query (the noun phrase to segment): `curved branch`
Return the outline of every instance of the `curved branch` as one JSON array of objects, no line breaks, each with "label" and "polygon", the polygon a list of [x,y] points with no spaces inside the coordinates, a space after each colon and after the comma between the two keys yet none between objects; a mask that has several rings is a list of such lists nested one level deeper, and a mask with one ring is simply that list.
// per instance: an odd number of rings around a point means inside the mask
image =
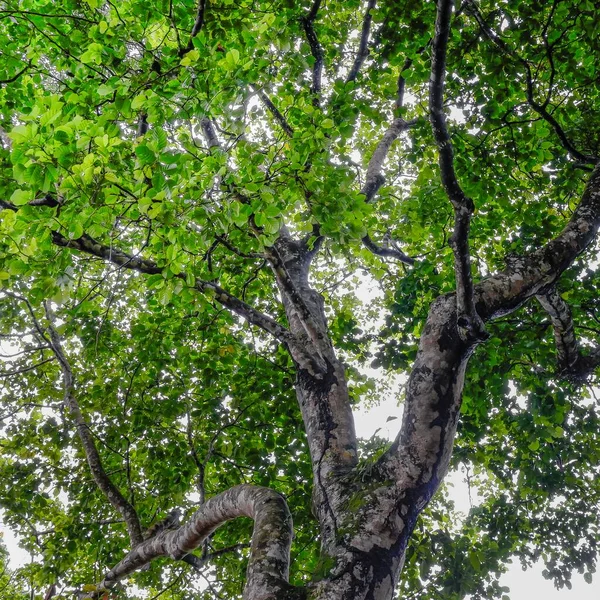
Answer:
[{"label": "curved branch", "polygon": [[474,211],[474,205],[472,199],[466,196],[459,183],[454,168],[454,155],[452,143],[448,131],[443,106],[443,99],[447,49],[454,0],[438,0],[438,4],[433,43],[429,96],[430,119],[433,133],[439,152],[439,162],[442,184],[454,210],[455,222],[454,231],[450,241],[454,256],[454,266],[456,281],[457,318],[461,335],[465,340],[486,338],[482,320],[477,313],[474,302],[469,243],[470,222]]},{"label": "curved branch", "polygon": [[579,381],[585,381],[600,364],[600,348],[594,348],[590,354],[583,356],[576,335],[570,307],[560,295],[554,285],[548,289],[536,296],[541,305],[550,317],[553,325],[559,373],[567,378]]},{"label": "curved branch", "polygon": [[289,560],[292,535],[292,519],[284,498],[271,489],[248,485],[239,485],[211,498],[195,512],[186,524],[174,530],[165,531],[135,547],[128,555],[109,571],[93,593],[83,597],[96,598],[114,587],[116,583],[158,557],[168,556],[175,560],[180,560],[197,547],[214,531],[226,521],[240,517],[254,518],[254,527],[244,595],[245,600],[260,600],[278,597],[277,593],[289,590]]},{"label": "curved branch", "polygon": [[580,355],[578,343],[575,335],[574,326],[570,309],[568,305],[562,298],[554,286],[536,296],[541,305],[550,317],[554,330],[559,370],[564,371],[573,368],[578,360]]},{"label": "curved branch", "polygon": [[391,124],[382,137],[368,163],[366,177],[361,193],[365,195],[367,202],[371,202],[374,198],[376,194],[385,181],[385,179],[381,173],[385,161],[393,143],[401,134],[415,124],[415,121],[407,121],[402,118],[396,118]]},{"label": "curved branch", "polygon": [[[382,174],[383,165],[394,141],[405,131],[415,124],[415,121],[407,121],[402,118],[396,118],[391,124],[382,137],[372,155],[367,167],[366,180],[360,192],[365,195],[365,201],[369,202],[373,201],[378,191],[385,182],[385,178]],[[397,249],[385,248],[378,245],[372,240],[368,233],[361,239],[366,248],[376,255],[383,257],[388,257],[397,259],[406,264],[414,264],[414,260]]]}]

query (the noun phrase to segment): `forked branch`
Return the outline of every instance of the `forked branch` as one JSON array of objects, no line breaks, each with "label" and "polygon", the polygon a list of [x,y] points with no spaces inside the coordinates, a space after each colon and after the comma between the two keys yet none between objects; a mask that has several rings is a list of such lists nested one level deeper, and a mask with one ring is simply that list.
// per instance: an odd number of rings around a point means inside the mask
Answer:
[{"label": "forked branch", "polygon": [[[391,478],[398,482],[400,493],[410,488],[425,504],[437,488],[448,467],[460,409],[466,365],[473,349],[473,344],[460,339],[456,329],[456,303],[452,295],[442,295],[432,303],[419,345],[419,350],[407,385],[405,407],[401,429],[392,447],[380,460],[373,472],[384,479]],[[600,166],[596,166],[586,186],[581,200],[572,217],[558,236],[537,250],[511,263],[510,268],[488,277],[476,285],[474,290],[478,311],[484,322],[513,312],[537,294],[547,296],[547,291],[560,276],[595,239],[600,227]],[[565,307],[554,297],[547,302],[561,330],[568,332],[569,328]],[[600,350],[594,350],[582,363],[589,370],[600,365]],[[575,348],[572,338],[562,339],[563,351],[571,362]]]}]

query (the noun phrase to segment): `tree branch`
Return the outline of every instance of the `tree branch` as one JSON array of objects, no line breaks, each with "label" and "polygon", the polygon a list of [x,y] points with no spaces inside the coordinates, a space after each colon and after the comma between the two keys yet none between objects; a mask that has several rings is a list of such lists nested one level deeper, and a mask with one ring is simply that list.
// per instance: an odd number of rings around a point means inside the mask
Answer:
[{"label": "tree branch", "polygon": [[358,51],[355,60],[346,80],[348,82],[355,81],[364,61],[369,54],[368,47],[372,18],[371,11],[375,8],[376,0],[369,0],[363,21]]},{"label": "tree branch", "polygon": [[533,86],[533,78],[528,61],[523,58],[515,51],[508,46],[504,40],[489,27],[478,8],[473,0],[465,0],[463,4],[467,13],[473,16],[488,39],[494,43],[501,51],[505,55],[512,57],[520,63],[525,68],[526,82],[526,90],[527,102],[536,113],[552,126],[563,146],[572,156],[582,163],[596,165],[600,160],[598,157],[584,154],[577,149],[569,139],[565,132],[552,114],[550,114],[546,108],[549,102],[549,96],[542,105],[535,100]]},{"label": "tree branch", "polygon": [[415,265],[415,259],[407,255],[398,248],[392,246],[387,245],[385,246],[381,246],[372,241],[371,237],[368,234],[361,239],[366,248],[374,254],[383,258],[392,258],[398,260],[403,263],[409,265]]},{"label": "tree branch", "polygon": [[293,129],[288,123],[284,116],[274,104],[267,95],[261,88],[257,93],[260,99],[269,112],[273,115],[274,118],[281,127],[288,137],[293,137]]},{"label": "tree branch", "polygon": [[443,99],[447,49],[454,0],[438,0],[435,33],[433,41],[429,97],[430,118],[434,137],[439,150],[439,162],[442,184],[453,207],[455,219],[454,231],[450,241],[454,256],[454,264],[456,285],[457,320],[461,336],[465,339],[481,339],[486,337],[483,323],[475,308],[469,244],[470,221],[474,210],[473,201],[465,195],[457,179],[454,167],[453,147],[447,127],[443,104]]},{"label": "tree branch", "polygon": [[550,317],[554,330],[558,361],[560,371],[564,371],[569,370],[574,367],[580,356],[579,347],[575,334],[571,311],[568,305],[560,296],[554,285],[547,290],[536,296],[541,305]]},{"label": "tree branch", "polygon": [[21,296],[9,294],[15,298],[25,303],[38,333],[45,340],[57,359],[63,375],[64,403],[74,419],[78,434],[82,444],[90,470],[98,487],[113,507],[121,516],[126,524],[132,547],[142,542],[143,538],[140,521],[134,508],[126,499],[112,482],[105,471],[92,434],[89,426],[83,416],[75,395],[75,386],[73,373],[69,362],[63,350],[60,337],[54,326],[54,319],[50,308],[45,304],[45,312],[49,323],[47,328],[50,338],[46,337],[46,332],[39,322],[31,305],[27,299]]},{"label": "tree branch", "polygon": [[393,143],[402,133],[410,128],[417,121],[407,121],[402,118],[396,118],[391,124],[382,137],[368,163],[365,182],[360,192],[366,196],[366,202],[371,202],[385,181],[385,179],[381,173],[385,161]]},{"label": "tree branch", "polygon": [[550,317],[554,330],[554,334],[557,353],[557,361],[560,374],[568,378],[581,381],[586,379],[600,364],[600,348],[595,348],[589,355],[584,356],[581,352],[577,338],[570,308],[558,292],[555,286],[551,287],[536,296],[541,305]]},{"label": "tree branch", "polygon": [[323,50],[321,46],[314,28],[314,22],[318,13],[321,4],[321,0],[315,0],[309,11],[305,16],[301,17],[301,20],[312,55],[314,59],[311,91],[316,97],[314,102],[319,103],[318,97],[321,91],[321,84],[324,56]]},{"label": "tree branch", "polygon": [[316,352],[319,356],[320,361],[313,357],[313,369],[317,372],[325,372],[327,369],[324,359],[324,355],[330,347],[324,348],[323,345],[325,338],[322,325],[315,321],[315,318],[291,277],[278,251],[276,246],[265,249],[279,288],[282,294],[286,296],[289,304],[303,327]]},{"label": "tree branch", "polygon": [[[402,118],[396,118],[384,134],[377,146],[368,164],[365,182],[360,192],[365,195],[365,201],[369,202],[373,201],[378,191],[385,182],[385,178],[381,173],[385,161],[393,143],[401,134],[417,122],[415,121],[406,121]],[[414,260],[406,255],[400,250],[377,245],[371,238],[369,233],[362,238],[363,245],[374,254],[383,257],[388,257],[397,259],[406,264],[414,264]]]},{"label": "tree branch", "polygon": [[168,556],[175,560],[180,560],[197,547],[214,531],[226,521],[240,517],[254,518],[254,528],[244,596],[246,600],[258,600],[272,598],[276,592],[289,590],[289,555],[292,537],[292,520],[286,503],[282,496],[270,489],[248,485],[241,485],[232,488],[210,499],[195,512],[187,523],[174,530],[165,531],[141,543],[105,575],[103,581],[96,586],[96,590],[83,598],[97,598],[114,587],[116,583],[159,556]]},{"label": "tree branch", "polygon": [[[29,61],[27,65],[20,71],[19,71],[13,76],[9,78],[2,80],[0,80],[0,85],[5,85],[11,83],[15,81],[29,69],[30,69],[32,65],[32,61]],[[5,12],[7,11],[3,11],[1,12]]]},{"label": "tree branch", "polygon": [[[401,496],[408,489],[426,503],[437,488],[448,467],[459,412],[466,365],[477,341],[466,341],[458,335],[456,320],[456,305],[454,293],[438,297],[431,306],[419,345],[419,349],[407,386],[405,406],[401,430],[389,451],[381,458],[373,472],[380,478],[394,478]],[[546,291],[589,245],[595,238],[600,227],[600,165],[595,167],[573,216],[558,236],[536,251],[512,261],[508,269],[485,279],[475,286],[475,299],[478,313],[484,321],[511,313],[533,297]],[[588,359],[590,367],[600,365],[600,350],[595,350]]]},{"label": "tree branch", "polygon": [[204,19],[206,6],[206,0],[199,0],[197,10],[195,21],[190,35],[191,38],[190,43],[193,38],[196,37],[201,30],[204,23]]},{"label": "tree branch", "polygon": [[214,148],[221,148],[221,145],[216,134],[214,127],[211,120],[207,117],[202,117],[200,124],[204,135],[207,141],[210,151]]},{"label": "tree branch", "polygon": [[[122,267],[150,275],[163,273],[163,268],[152,261],[129,254],[116,248],[103,245],[86,234],[75,240],[69,240],[57,232],[52,232],[53,241],[56,245],[92,255]],[[289,342],[291,338],[289,331],[270,317],[252,307],[223,289],[215,283],[194,278],[194,288],[203,293],[211,295],[218,302],[232,312],[239,315],[250,323],[259,327],[279,340],[285,343]],[[187,277],[185,273],[180,273],[174,277],[185,281]]]},{"label": "tree branch", "polygon": [[248,548],[251,546],[247,543],[239,543],[209,553],[200,557],[190,553],[185,555],[181,560],[192,566],[193,569],[197,571],[201,570],[207,563],[216,558],[225,554]]}]

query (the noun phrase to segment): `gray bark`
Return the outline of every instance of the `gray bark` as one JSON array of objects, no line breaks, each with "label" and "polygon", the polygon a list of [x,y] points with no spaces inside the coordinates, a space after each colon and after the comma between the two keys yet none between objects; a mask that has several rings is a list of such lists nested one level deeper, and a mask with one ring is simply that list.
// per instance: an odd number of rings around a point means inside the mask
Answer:
[{"label": "gray bark", "polygon": [[285,597],[290,588],[288,583],[289,573],[289,553],[292,537],[292,520],[284,498],[270,489],[247,485],[241,485],[232,488],[210,499],[196,511],[187,523],[175,529],[163,531],[139,544],[105,575],[103,580],[87,598],[96,598],[114,587],[116,583],[159,556],[168,556],[175,560],[180,560],[197,547],[217,528],[229,520],[240,517],[248,517],[254,519],[254,528],[244,596],[244,600],[272,600]]}]

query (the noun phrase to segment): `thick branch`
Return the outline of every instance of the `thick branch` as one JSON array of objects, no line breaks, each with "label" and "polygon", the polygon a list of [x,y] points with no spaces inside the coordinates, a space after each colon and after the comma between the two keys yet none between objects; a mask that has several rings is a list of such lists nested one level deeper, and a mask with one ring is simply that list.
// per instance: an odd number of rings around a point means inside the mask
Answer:
[{"label": "thick branch", "polygon": [[[321,5],[321,0],[315,0],[308,14],[304,16],[301,20],[312,55],[314,59],[312,79],[311,92],[317,96],[321,93],[321,83],[324,57],[324,53],[314,28],[314,23]],[[319,102],[317,97],[316,102]]]},{"label": "thick branch", "polygon": [[371,11],[375,8],[376,0],[369,0],[363,21],[358,51],[355,60],[347,78],[347,82],[355,81],[364,61],[369,54],[368,47],[372,18]]},{"label": "thick branch", "polygon": [[205,21],[205,16],[207,0],[198,0],[194,22],[187,45],[179,48],[179,56],[182,56],[191,51],[194,47],[193,40],[201,31]]},{"label": "thick branch", "polygon": [[[448,467],[460,406],[466,366],[476,341],[468,342],[459,337],[456,324],[456,303],[453,293],[440,297],[432,304],[419,345],[417,356],[407,387],[407,394],[401,430],[391,449],[379,462],[376,472],[378,477],[397,480],[400,495],[408,490],[425,504],[437,488]],[[486,321],[512,312],[534,296],[545,292],[593,241],[600,227],[600,166],[596,166],[588,182],[580,203],[569,222],[557,237],[538,250],[512,262],[509,268],[480,282],[475,288],[475,297],[478,314]],[[594,351],[588,359],[590,365],[600,365],[600,351]]]},{"label": "thick branch", "polygon": [[465,195],[457,179],[454,167],[453,147],[447,127],[443,106],[443,101],[447,48],[454,0],[438,0],[438,5],[432,51],[432,59],[429,92],[429,104],[432,129],[439,153],[439,162],[442,184],[454,209],[455,221],[454,231],[450,241],[454,256],[454,264],[456,280],[456,289],[457,317],[461,336],[467,339],[479,339],[485,336],[483,324],[475,309],[469,245],[470,222],[474,209],[473,201]]},{"label": "thick branch", "polygon": [[584,154],[577,149],[570,140],[558,122],[551,113],[549,113],[546,107],[549,101],[550,95],[542,105],[535,100],[533,85],[533,78],[529,63],[515,51],[508,46],[504,41],[486,22],[478,8],[473,0],[465,0],[464,4],[467,12],[473,16],[479,25],[484,34],[497,46],[504,55],[512,57],[520,63],[525,70],[527,90],[526,90],[527,102],[536,113],[552,126],[563,146],[572,156],[582,163],[596,165],[600,160],[598,157]]},{"label": "thick branch", "polygon": [[553,286],[541,294],[537,294],[537,298],[541,305],[546,311],[551,319],[554,330],[559,369],[563,371],[571,369],[575,365],[578,360],[580,355],[578,343],[575,335],[574,326],[570,309],[568,305],[561,297],[554,286]]},{"label": "thick branch", "polygon": [[244,596],[246,600],[259,600],[275,598],[278,592],[289,589],[289,555],[292,537],[292,520],[286,503],[282,496],[267,488],[240,484],[210,499],[196,511],[187,523],[177,529],[163,532],[141,543],[105,575],[103,580],[88,598],[97,598],[104,592],[114,587],[116,583],[159,556],[168,556],[175,560],[180,560],[197,547],[214,531],[226,521],[240,517],[254,518],[254,528]]},{"label": "thick branch", "polygon": [[48,340],[44,330],[39,323],[31,306],[25,298],[17,297],[25,302],[39,334],[46,339],[60,366],[63,375],[64,403],[74,419],[78,434],[82,444],[90,470],[97,485],[113,507],[122,517],[126,524],[132,547],[142,542],[143,538],[140,522],[136,511],[110,479],[106,473],[89,427],[82,414],[75,393],[75,386],[73,373],[69,362],[62,347],[62,343],[53,323],[53,316],[48,306],[46,306],[46,313],[49,323],[47,330],[50,336]]},{"label": "thick branch", "polygon": [[[163,272],[163,268],[152,261],[131,255],[116,248],[101,244],[86,234],[75,240],[69,240],[57,232],[52,232],[53,242],[59,246],[72,249],[92,255],[122,267],[146,274],[158,274]],[[270,317],[262,313],[231,294],[216,284],[195,278],[194,283],[194,288],[199,291],[208,294],[227,309],[242,317],[250,323],[259,327],[286,344],[290,339],[289,331]],[[180,273],[176,277],[186,281],[186,273]]]}]

